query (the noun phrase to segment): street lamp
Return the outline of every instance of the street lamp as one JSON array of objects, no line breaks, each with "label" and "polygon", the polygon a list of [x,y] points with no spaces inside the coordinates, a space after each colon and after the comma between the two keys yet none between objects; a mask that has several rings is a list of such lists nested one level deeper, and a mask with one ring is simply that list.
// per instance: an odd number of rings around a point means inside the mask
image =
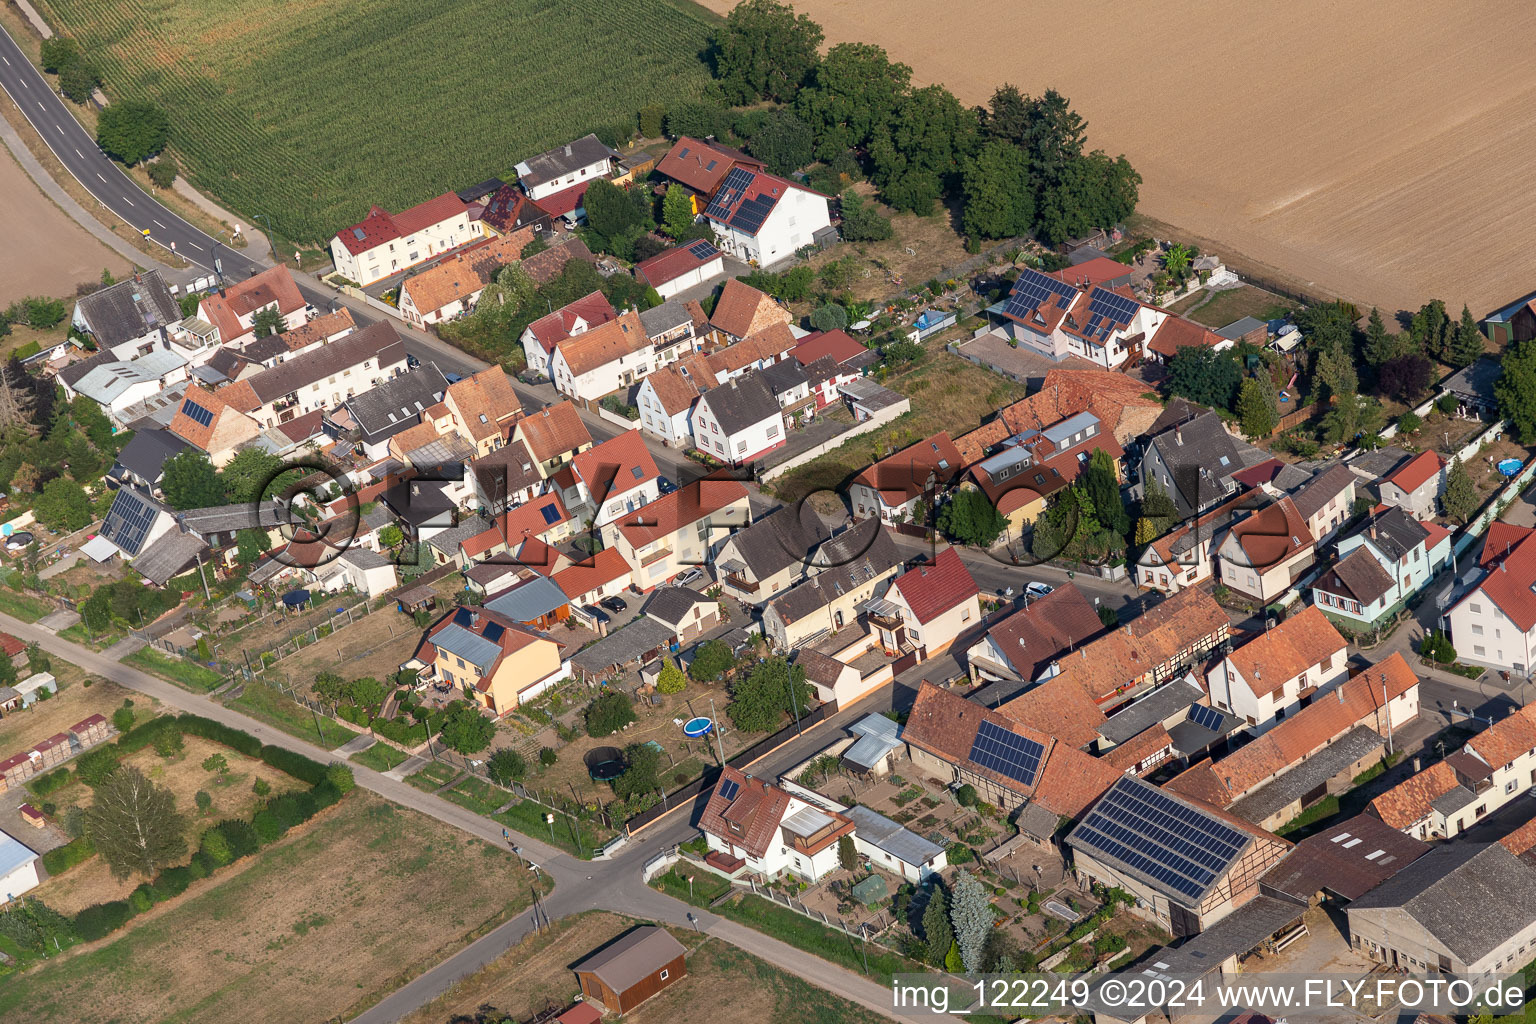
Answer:
[{"label": "street lamp", "polygon": [[546,813],[545,818],[551,837],[551,843],[555,842],[553,823],[555,819],[555,815],[552,813]]},{"label": "street lamp", "polygon": [[277,249],[274,232],[270,221],[270,217],[264,213],[258,214],[266,224],[268,229],[267,233],[270,251],[274,262],[282,263]]}]

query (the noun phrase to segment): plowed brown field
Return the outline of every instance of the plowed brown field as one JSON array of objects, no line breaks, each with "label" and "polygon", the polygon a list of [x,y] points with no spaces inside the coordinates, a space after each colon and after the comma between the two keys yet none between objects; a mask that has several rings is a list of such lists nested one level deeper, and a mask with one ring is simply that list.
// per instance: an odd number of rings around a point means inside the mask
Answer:
[{"label": "plowed brown field", "polygon": [[[941,81],[967,103],[980,103],[1004,80],[1032,93],[1058,88],[1090,123],[1090,144],[1127,155],[1144,177],[1142,211],[1326,292],[1392,309],[1413,308],[1435,296],[1481,315],[1536,288],[1536,268],[1526,256],[1536,217],[1536,68],[1519,56],[1519,42],[1536,30],[1536,6],[1475,0],[1452,4],[1379,0],[1257,0],[1080,0],[1074,3],[1009,0],[792,0],[826,29],[828,43],[858,40],[876,43],[913,67],[919,83]],[[729,11],[733,0],[702,0],[715,11]]]}]

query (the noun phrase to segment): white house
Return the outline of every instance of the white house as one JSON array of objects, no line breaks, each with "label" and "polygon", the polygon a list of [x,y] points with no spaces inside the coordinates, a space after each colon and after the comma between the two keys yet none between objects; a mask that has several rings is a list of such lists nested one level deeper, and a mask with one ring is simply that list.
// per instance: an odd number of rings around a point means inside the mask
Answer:
[{"label": "white house", "polygon": [[1309,606],[1221,659],[1207,674],[1207,686],[1215,708],[1244,717],[1251,730],[1259,734],[1345,679],[1348,673],[1346,642],[1316,606]]},{"label": "white house", "polygon": [[947,853],[943,848],[894,821],[863,806],[847,808],[847,816],[856,824],[853,838],[856,851],[868,859],[871,864],[919,885],[948,866]]},{"label": "white house", "polygon": [[1380,485],[1381,500],[1385,504],[1403,507],[1420,519],[1429,519],[1436,516],[1438,500],[1445,489],[1447,461],[1433,450],[1426,450],[1400,467],[1382,481]]},{"label": "white house", "polygon": [[689,289],[724,276],[723,255],[710,241],[696,240],[687,244],[673,247],[637,264],[634,271],[636,278],[650,285],[666,300]]},{"label": "white house", "polygon": [[116,358],[127,360],[164,346],[167,327],[182,319],[178,303],[156,269],[152,269],[83,297],[77,301],[72,319],[73,327],[92,337],[98,350],[111,352]]},{"label": "white house", "polygon": [[519,340],[524,350],[528,371],[549,377],[549,361],[556,345],[567,339],[584,333],[591,328],[614,320],[618,315],[602,291],[594,291],[536,320],[525,329]]},{"label": "white house", "polygon": [[1449,610],[1450,636],[1460,660],[1522,674],[1536,664],[1536,531],[1496,521],[1491,526],[1479,558],[1479,566],[1486,573],[1479,583]]},{"label": "white house", "polygon": [[1167,311],[1138,302],[1125,287],[1114,289],[1100,283],[1081,287],[1070,278],[1071,269],[1050,273],[1024,268],[1002,308],[1004,333],[1019,346],[1056,361],[1075,355],[1111,371],[1144,355],[1146,340],[1157,334],[1165,319],[1171,316]]},{"label": "white house", "polygon": [[187,362],[183,357],[167,348],[157,348],[145,355],[123,362],[107,362],[94,367],[71,384],[66,382],[64,388],[67,397],[84,396],[96,402],[108,416],[116,421],[125,409],[167,390],[173,385],[188,380]]},{"label": "white house", "polygon": [[1316,543],[1291,497],[1286,496],[1233,524],[1217,549],[1221,571],[1221,581],[1230,588],[1264,602],[1274,601],[1290,589],[1294,582],[1315,561]]},{"label": "white house", "polygon": [[799,249],[816,241],[816,234],[831,225],[828,199],[820,194],[764,172],[737,166],[728,174],[705,209],[704,216],[715,228],[722,250],[740,259],[766,267],[790,257]]},{"label": "white house", "polygon": [[256,315],[263,310],[276,309],[286,329],[296,328],[306,322],[308,315],[307,304],[289,270],[281,264],[254,275],[246,280],[205,295],[199,302],[198,318],[218,328],[220,343],[226,346],[240,346],[253,339]]},{"label": "white house", "polygon": [[382,280],[432,257],[480,238],[481,234],[470,222],[468,205],[453,192],[445,193],[394,215],[375,204],[363,220],[336,233],[329,246],[337,274],[364,287]]},{"label": "white house", "polygon": [[1382,506],[1358,532],[1339,541],[1337,563],[1313,585],[1314,604],[1360,628],[1369,628],[1387,613],[1427,585],[1439,569],[1449,563],[1451,548],[1450,531],[1432,522],[1420,522],[1400,506]]},{"label": "white house", "polygon": [[693,434],[699,449],[731,465],[739,465],[751,462],[787,442],[781,408],[771,389],[758,373],[753,372],[732,380],[701,395],[692,414]]},{"label": "white house", "polygon": [[484,290],[502,266],[518,260],[525,244],[533,238],[530,230],[475,242],[466,248],[407,278],[401,283],[398,307],[405,320],[415,326],[442,322],[468,315],[474,311]]},{"label": "white house", "polygon": [[593,528],[603,530],[605,543],[612,544],[610,524],[659,498],[660,473],[637,428],[631,429],[575,456],[571,466],[573,482],[562,496],[572,515],[581,520],[590,520]]},{"label": "white house", "polygon": [[610,322],[601,324],[556,345],[550,361],[550,377],[560,393],[590,405],[615,392],[630,387],[645,378],[655,367],[655,351],[637,314],[629,310]]},{"label": "white house", "polygon": [[619,154],[604,144],[592,133],[574,141],[518,163],[515,168],[519,183],[530,199],[538,201],[571,188],[611,176]]},{"label": "white house", "polygon": [[915,513],[920,499],[932,507],[938,495],[957,479],[965,462],[946,430],[942,431],[868,467],[856,476],[850,489],[855,518],[877,517],[885,522],[902,521]]},{"label": "white house", "polygon": [[693,444],[693,411],[701,395],[717,385],[704,357],[695,356],[658,369],[645,378],[638,392],[637,402],[643,428],[671,447],[687,447]]},{"label": "white house", "polygon": [[1297,509],[1317,543],[1322,544],[1331,538],[1353,514],[1357,476],[1342,464],[1337,464],[1317,474],[1294,492],[1293,498]]},{"label": "white house", "polygon": [[838,811],[818,806],[762,779],[747,776],[731,766],[725,766],[698,823],[711,852],[705,858],[715,868],[732,875],[745,871],[772,879],[788,873],[813,883],[839,866],[838,841],[856,831],[852,819]]},{"label": "white house", "polygon": [[36,865],[41,856],[9,833],[0,830],[0,900],[10,902],[40,884]]},{"label": "white house", "polygon": [[920,563],[896,578],[882,600],[870,604],[869,613],[871,625],[880,633],[884,646],[890,650],[900,650],[902,633],[918,651],[919,661],[936,656],[949,648],[960,635],[980,623],[979,588],[954,547],[947,547],[931,562]]}]

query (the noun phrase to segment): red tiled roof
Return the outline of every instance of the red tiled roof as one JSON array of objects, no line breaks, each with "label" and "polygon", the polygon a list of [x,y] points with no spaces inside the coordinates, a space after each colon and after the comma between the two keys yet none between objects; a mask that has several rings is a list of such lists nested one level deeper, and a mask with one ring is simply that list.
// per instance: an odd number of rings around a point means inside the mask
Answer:
[{"label": "red tiled roof", "polygon": [[761,167],[760,163],[735,151],[729,151],[687,136],[679,136],[676,142],[657,164],[656,172],[707,196],[713,193],[728,172],[739,164],[751,167]]},{"label": "red tiled roof", "polygon": [[1486,729],[1472,737],[1467,743],[1467,747],[1492,769],[1500,769],[1536,747],[1536,704],[1529,704],[1496,721]]},{"label": "red tiled roof", "polygon": [[[716,786],[712,791],[699,821],[700,829],[746,850],[755,858],[762,858],[774,842],[778,841],[780,823],[791,799],[787,792],[758,778],[749,778],[735,768],[728,765],[723,768]],[[726,782],[736,783],[735,797],[727,799],[720,790]],[[731,828],[734,823],[740,830]]]},{"label": "red tiled roof", "polygon": [[989,637],[1023,678],[1034,679],[1058,656],[1104,632],[1104,625],[1087,597],[1074,584],[1069,583],[1057,587],[1051,594],[1030,601],[1026,607],[989,628]]},{"label": "red tiled roof", "polygon": [[545,408],[520,420],[515,430],[531,453],[541,462],[547,462],[592,442],[591,435],[574,404],[567,400]]},{"label": "red tiled roof", "polygon": [[282,264],[267,269],[243,281],[207,295],[201,301],[200,314],[219,329],[222,342],[227,344],[249,331],[240,324],[239,318],[274,303],[285,316],[303,308],[305,301],[290,271]]},{"label": "red tiled roof", "polygon": [[1053,272],[1048,275],[1074,287],[1087,288],[1128,276],[1132,273],[1130,266],[1102,256]]},{"label": "red tiled roof", "polygon": [[761,199],[766,206],[756,231],[746,231],[739,227],[731,228],[744,234],[755,236],[779,201],[792,190],[811,191],[784,179],[759,170],[749,170],[749,179],[739,187],[722,188],[712,197],[711,208],[721,211],[717,213],[705,212],[706,219],[730,228],[731,221],[744,204]]},{"label": "red tiled roof", "polygon": [[1104,762],[1122,771],[1132,771],[1141,762],[1161,751],[1171,748],[1172,739],[1163,724],[1159,722],[1114,747],[1102,757]]},{"label": "red tiled roof", "polygon": [[546,353],[550,353],[557,343],[572,336],[579,320],[584,324],[586,330],[615,319],[618,314],[602,291],[594,291],[589,294],[579,298],[535,321],[528,328]]},{"label": "red tiled roof", "polygon": [[550,214],[515,185],[508,184],[501,187],[487,202],[480,219],[500,233],[508,233],[520,226],[534,226],[549,220]]},{"label": "red tiled roof", "polygon": [[525,538],[541,536],[569,521],[570,517],[557,491],[533,499],[527,503],[509,510],[500,517],[496,528],[461,544],[467,556],[473,557],[496,546],[502,539],[511,547],[515,547]]},{"label": "red tiled roof", "polygon": [[1334,654],[1347,648],[1346,642],[1316,605],[1307,605],[1302,610],[1233,651],[1227,658],[1256,694],[1272,693],[1311,666],[1331,660]]},{"label": "red tiled roof", "polygon": [[1273,503],[1257,511],[1231,527],[1228,536],[1240,546],[1247,560],[1246,566],[1261,574],[1278,567],[1295,555],[1315,545],[1315,539],[1290,496],[1283,496]]},{"label": "red tiled roof", "polygon": [[[338,231],[335,236],[351,254],[358,255],[389,241],[407,236],[425,228],[464,213],[468,205],[453,192],[447,192],[392,216],[378,205],[372,206],[363,221]],[[363,238],[356,237],[359,231],[363,234]]]},{"label": "red tiled roof", "polygon": [[1523,631],[1527,632],[1536,627],[1536,601],[1532,595],[1532,588],[1536,586],[1536,531],[1517,544],[1507,556],[1500,555],[1496,560],[1498,566],[1490,570],[1475,592],[1484,594]]},{"label": "red tiled roof", "polygon": [[1257,487],[1273,481],[1286,464],[1276,458],[1271,458],[1231,475],[1233,480],[1248,487]]},{"label": "red tiled roof", "polygon": [[860,472],[855,481],[880,492],[882,500],[887,506],[896,507],[926,492],[930,478],[935,478],[939,487],[947,486],[960,474],[964,462],[947,431],[942,431],[891,455]]},{"label": "red tiled roof", "polygon": [[716,261],[723,261],[723,255],[711,245],[702,257],[694,255],[692,248],[695,243],[671,247],[636,265],[635,276],[654,286],[660,286]]},{"label": "red tiled roof", "polygon": [[710,321],[711,325],[727,334],[740,339],[748,338],[774,324],[788,324],[793,321],[790,313],[777,304],[770,296],[732,277],[725,282]]},{"label": "red tiled roof", "polygon": [[1368,808],[1384,822],[1396,829],[1407,829],[1430,814],[1432,802],[1459,786],[1455,769],[1442,760],[1409,777],[1376,797],[1370,803]]},{"label": "red tiled roof", "polygon": [[943,549],[931,563],[923,562],[894,579],[893,586],[901,595],[919,623],[926,624],[979,594],[979,588],[953,546]]},{"label": "red tiled roof", "polygon": [[589,179],[558,192],[545,196],[539,200],[540,207],[548,212],[551,216],[564,217],[582,206],[585,193],[594,179]]},{"label": "red tiled roof", "polygon": [[1124,769],[1104,759],[1097,758],[1060,742],[1053,742],[1042,767],[1032,801],[1059,816],[1074,818],[1079,816],[1125,774]]},{"label": "red tiled roof", "polygon": [[1167,316],[1156,330],[1146,348],[1168,358],[1174,357],[1180,349],[1187,347],[1213,348],[1230,342],[1218,334],[1194,322],[1175,315]]},{"label": "red tiled roof", "polygon": [[1447,464],[1445,459],[1433,450],[1427,450],[1405,464],[1385,479],[1384,483],[1391,483],[1410,493],[1439,473]]},{"label": "red tiled roof", "polygon": [[858,357],[867,355],[872,351],[842,330],[834,330],[814,335],[804,339],[790,352],[803,367],[824,356],[832,356],[840,365]]},{"label": "red tiled roof", "polygon": [[594,504],[600,506],[609,499],[622,495],[660,477],[659,471],[637,428],[632,428],[578,455],[573,459],[572,467],[578,478],[586,485]]},{"label": "red tiled roof", "polygon": [[626,311],[617,317],[558,343],[556,349],[570,370],[573,377],[577,377],[627,356],[651,349],[651,342],[636,312]]},{"label": "red tiled roof", "polygon": [[0,652],[9,657],[13,657],[25,651],[26,645],[18,638],[8,633],[0,632]]},{"label": "red tiled roof", "polygon": [[631,568],[616,548],[606,548],[581,562],[573,564],[555,573],[552,578],[565,594],[568,599],[575,600],[601,586],[615,580],[630,577]]},{"label": "red tiled roof", "polygon": [[[1078,680],[1067,674],[1055,676],[1032,688],[1002,706],[998,711],[1004,716],[1055,737],[1072,747],[1083,748],[1096,741],[1106,719],[1093,694],[1089,693]],[[1067,655],[1067,664],[1077,661],[1077,655]],[[1078,649],[1085,653],[1091,646]]]},{"label": "red tiled roof", "polygon": [[639,548],[656,540],[668,537],[680,529],[747,498],[749,493],[740,482],[734,479],[710,477],[688,483],[672,493],[664,495],[618,520],[615,525],[633,547]]},{"label": "red tiled roof", "polygon": [[1490,525],[1483,545],[1480,552],[1478,563],[1481,568],[1490,568],[1520,545],[1522,541],[1536,534],[1536,528],[1522,527],[1496,519]]}]

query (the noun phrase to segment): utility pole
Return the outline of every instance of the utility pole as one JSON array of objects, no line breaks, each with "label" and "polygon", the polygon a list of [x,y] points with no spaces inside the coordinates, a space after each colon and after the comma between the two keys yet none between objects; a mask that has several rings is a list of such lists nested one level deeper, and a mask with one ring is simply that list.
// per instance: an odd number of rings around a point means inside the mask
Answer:
[{"label": "utility pole", "polygon": [[1383,671],[1381,678],[1383,695],[1383,709],[1386,716],[1388,756],[1395,754],[1394,748],[1390,705],[1385,675]]},{"label": "utility pole", "polygon": [[711,717],[717,741],[717,749],[720,764],[722,768],[725,766],[725,759],[723,753],[723,743],[721,739],[720,728],[712,696],[710,697]]}]

